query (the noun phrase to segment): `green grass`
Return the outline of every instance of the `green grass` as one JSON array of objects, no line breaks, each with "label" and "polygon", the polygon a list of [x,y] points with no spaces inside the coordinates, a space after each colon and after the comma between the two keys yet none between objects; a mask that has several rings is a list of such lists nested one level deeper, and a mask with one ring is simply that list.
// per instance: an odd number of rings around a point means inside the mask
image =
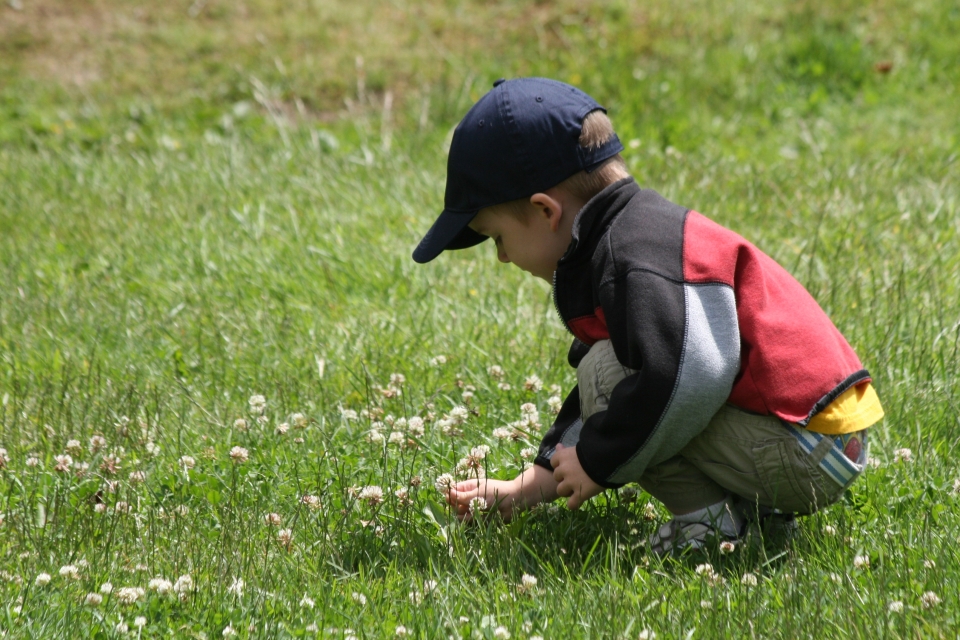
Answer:
[{"label": "green grass", "polygon": [[[956,637],[960,627],[956,437],[960,430],[960,122],[956,120],[960,11],[950,2],[805,3],[503,3],[246,3],[246,14],[231,3],[167,3],[161,8],[120,3],[41,4],[25,1],[23,13],[1,7],[0,68],[0,445],[8,454],[0,478],[0,632],[9,637],[119,637],[116,626],[144,616],[143,637],[219,637],[229,624],[243,637],[325,636],[392,637],[400,624],[416,637],[491,637],[501,625],[514,637],[720,637]],[[716,551],[661,563],[641,543],[668,515],[645,495],[608,492],[578,512],[543,507],[507,524],[451,524],[432,482],[477,444],[491,444],[488,473],[510,478],[523,463],[519,451],[539,441],[496,443],[492,430],[518,418],[522,402],[536,402],[546,429],[551,384],[569,390],[575,374],[564,362],[569,339],[555,315],[547,286],[499,263],[487,245],[416,266],[409,254],[442,205],[446,140],[459,116],[499,75],[543,74],[579,84],[609,107],[637,181],[738,231],[782,263],[816,296],[872,373],[888,417],[872,431],[872,467],[843,501],[805,520],[793,543],[753,538],[728,556]],[[433,422],[404,446],[366,442],[373,419],[448,414],[469,385],[474,395],[462,438],[444,437]],[[197,587],[180,598],[148,589],[151,579],[189,574]],[[73,438],[82,446],[69,455],[87,471],[53,469]],[[353,489],[373,485],[384,489],[384,503],[371,508]],[[258,426],[247,399],[265,394],[267,423]],[[79,86],[49,69],[94,68]],[[125,586],[146,588],[144,599],[124,606],[117,592]],[[97,607],[83,602],[106,581],[115,588]],[[62,24],[87,24],[87,39],[62,37]],[[384,395],[394,372],[407,377],[399,398]],[[515,588],[525,573],[539,580],[532,594]],[[546,383],[541,391],[525,391],[524,380],[535,373]],[[486,371],[502,364],[507,392]],[[306,426],[276,433],[297,412]],[[239,445],[250,460],[234,464],[228,452]],[[115,474],[104,463],[110,453],[123,456]],[[724,581],[696,573],[708,561]],[[278,541],[279,529],[293,530],[289,547]],[[88,443],[98,434],[107,446],[94,453]],[[304,504],[303,495],[320,496],[321,509]],[[928,590],[942,602],[924,607]],[[78,580],[59,574],[76,565]],[[407,487],[411,505],[394,495]]]}]

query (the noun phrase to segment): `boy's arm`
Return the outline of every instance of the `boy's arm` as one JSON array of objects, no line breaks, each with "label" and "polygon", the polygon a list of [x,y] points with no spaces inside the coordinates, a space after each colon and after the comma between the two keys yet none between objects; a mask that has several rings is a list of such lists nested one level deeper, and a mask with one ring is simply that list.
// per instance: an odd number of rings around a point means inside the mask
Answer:
[{"label": "boy's arm", "polygon": [[502,519],[509,521],[514,514],[543,502],[553,501],[558,497],[557,488],[558,482],[554,479],[553,472],[538,465],[533,465],[512,480],[498,480],[483,478],[467,480],[459,483],[452,488],[447,497],[449,504],[457,508],[457,514],[460,519],[470,519],[470,502],[477,497],[483,498],[490,509],[496,508]]},{"label": "boy's arm", "polygon": [[644,269],[621,269],[620,276],[601,285],[600,298],[617,358],[624,366],[638,371],[620,381],[610,394],[608,410],[592,414],[579,431],[576,444],[578,457],[583,469],[594,481],[607,488],[638,480],[647,467],[672,457],[703,429],[728,398],[740,365],[740,339],[735,296],[732,287],[717,283],[694,285]]}]

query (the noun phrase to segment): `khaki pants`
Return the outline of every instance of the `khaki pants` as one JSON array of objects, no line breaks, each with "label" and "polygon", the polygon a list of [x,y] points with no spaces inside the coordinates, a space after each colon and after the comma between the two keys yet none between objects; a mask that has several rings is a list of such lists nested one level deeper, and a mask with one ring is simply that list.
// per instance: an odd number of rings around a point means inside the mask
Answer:
[{"label": "khaki pants", "polygon": [[[834,502],[842,495],[845,488],[832,479],[820,466],[822,460],[835,444],[833,436],[823,437],[810,453],[803,448],[791,428],[774,416],[763,416],[744,411],[731,405],[724,405],[713,417],[707,426],[675,455],[646,469],[637,482],[675,514],[688,513],[719,502],[731,494],[750,504],[801,514],[809,514]],[[618,362],[609,339],[596,343],[577,368],[582,420],[607,407],[609,397],[616,383],[634,372]],[[864,455],[856,469],[862,472]]]}]

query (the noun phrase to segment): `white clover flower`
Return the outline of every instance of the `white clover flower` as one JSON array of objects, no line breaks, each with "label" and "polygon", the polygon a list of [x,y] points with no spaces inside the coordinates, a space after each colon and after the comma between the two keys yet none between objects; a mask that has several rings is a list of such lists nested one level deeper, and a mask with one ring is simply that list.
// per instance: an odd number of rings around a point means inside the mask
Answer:
[{"label": "white clover flower", "polygon": [[395,629],[395,635],[398,637],[403,637],[408,635],[408,629],[403,625],[398,625]]},{"label": "white clover flower", "polygon": [[63,565],[59,570],[59,575],[62,577],[69,578],[75,580],[80,580],[80,574],[77,565]]},{"label": "white clover flower", "polygon": [[235,446],[230,450],[229,455],[230,457],[235,464],[239,464],[246,463],[249,459],[249,453],[247,449],[239,446]]},{"label": "white clover flower", "polygon": [[358,418],[356,410],[346,409],[341,409],[341,416],[344,420],[349,421],[356,421]]},{"label": "white clover flower", "polygon": [[121,621],[116,624],[114,629],[117,634],[124,635],[128,633],[129,629],[128,625],[125,622]]},{"label": "white clover flower", "polygon": [[242,418],[239,418],[234,421],[233,427],[240,431],[248,431],[249,426],[246,420]]},{"label": "white clover flower", "polygon": [[960,495],[960,478],[958,478],[954,480],[953,484],[952,493],[955,495]]},{"label": "white clover flower", "polygon": [[264,516],[264,520],[267,525],[274,526],[279,526],[282,524],[282,520],[281,516],[277,513],[269,513]]},{"label": "white clover flower", "polygon": [[367,603],[367,599],[365,595],[357,592],[353,592],[351,598],[356,602],[362,606],[365,606]]},{"label": "white clover flower", "polygon": [[134,621],[134,627],[141,628],[147,625],[147,621],[146,617],[142,616],[137,616]]},{"label": "white clover flower", "polygon": [[116,597],[119,602],[127,605],[132,604],[144,598],[145,594],[145,590],[140,587],[122,587],[117,590]]},{"label": "white clover flower", "polygon": [[495,439],[502,440],[509,439],[513,433],[513,429],[506,427],[498,427],[493,430],[492,435]]},{"label": "white clover flower", "polygon": [[461,406],[455,406],[450,412],[449,417],[455,425],[461,425],[465,423],[468,417],[469,413],[465,407]]},{"label": "white clover flower", "polygon": [[35,468],[41,465],[41,460],[35,455],[29,455],[25,461],[25,465],[30,468]]},{"label": "white clover flower", "polygon": [[902,601],[893,601],[888,604],[888,611],[892,613],[903,613],[904,605]]},{"label": "white clover flower", "polygon": [[823,529],[824,533],[828,535],[833,536],[837,534],[837,531],[835,527],[831,525],[825,525]]},{"label": "white clover flower", "polygon": [[538,453],[538,449],[535,447],[526,447],[520,451],[520,455],[522,459],[526,460],[530,460],[535,458]]},{"label": "white clover flower", "polygon": [[406,440],[405,436],[402,432],[398,431],[394,431],[389,434],[388,440],[388,444],[395,445],[400,445],[404,444]]},{"label": "white clover flower", "polygon": [[88,593],[84,599],[84,605],[91,606],[95,607],[100,605],[103,600],[103,596],[97,593]]},{"label": "white clover flower", "polygon": [[445,473],[437,477],[434,483],[434,485],[437,491],[445,495],[454,488],[455,482],[454,478],[450,473]]},{"label": "white clover flower", "polygon": [[389,376],[390,384],[398,387],[402,387],[405,383],[406,379],[404,375],[399,373],[394,373]]},{"label": "white clover flower", "polygon": [[462,399],[465,404],[471,404],[474,397],[474,392],[470,391],[464,391],[461,395]]},{"label": "white clover flower", "polygon": [[229,593],[238,597],[242,597],[244,591],[245,583],[243,579],[239,577],[234,577],[233,581],[231,585],[227,590]]},{"label": "white clover flower", "polygon": [[413,501],[409,494],[408,489],[404,488],[397,488],[394,492],[400,506],[409,506]]},{"label": "white clover flower", "polygon": [[108,475],[116,475],[119,471],[122,465],[122,448],[117,451],[104,456],[101,461],[99,469]]},{"label": "white clover flower", "polygon": [[758,579],[756,575],[749,572],[743,574],[741,580],[741,584],[748,587],[753,587],[758,585]]},{"label": "white clover flower", "polygon": [[711,610],[713,609],[713,604],[711,601],[707,600],[700,600],[700,605],[702,609]]},{"label": "white clover flower", "polygon": [[314,511],[319,510],[322,506],[320,498],[318,496],[312,495],[307,494],[302,497],[302,502],[309,508]]},{"label": "white clover flower", "polygon": [[317,624],[315,623],[311,623],[305,627],[305,631],[309,633],[317,633],[319,632],[319,628]]},{"label": "white clover flower", "polygon": [[430,365],[433,367],[438,368],[446,364],[447,360],[446,356],[442,355],[438,355],[430,358]]},{"label": "white clover flower", "polygon": [[280,529],[277,534],[277,538],[280,544],[286,547],[290,546],[292,542],[293,534],[292,529],[287,528],[283,529]]},{"label": "white clover flower", "polygon": [[[74,456],[80,456],[83,452],[83,447],[80,441],[76,439],[69,439],[65,446],[65,452]],[[5,455],[6,451],[4,450],[0,450]],[[0,458],[4,457],[4,456],[0,456]],[[0,467],[2,467],[1,463]]]},{"label": "white clover flower", "polygon": [[372,444],[381,445],[384,443],[385,439],[381,432],[374,428],[369,430],[366,436],[367,442]]},{"label": "white clover flower", "polygon": [[870,560],[869,556],[863,555],[856,555],[853,562],[855,569],[865,570],[870,568]]},{"label": "white clover flower", "polygon": [[941,598],[933,591],[926,591],[921,597],[921,601],[923,608],[928,609],[934,607],[942,602]]},{"label": "white clover flower", "polygon": [[895,463],[906,462],[912,462],[913,458],[912,450],[908,448],[900,448],[895,451],[894,461]]},{"label": "white clover flower", "polygon": [[128,477],[128,481],[132,484],[141,484],[145,482],[146,478],[145,472],[139,470],[130,473]]},{"label": "white clover flower", "polygon": [[309,422],[305,415],[301,413],[295,413],[291,415],[290,420],[293,425],[295,429],[307,429]]},{"label": "white clover flower", "polygon": [[478,496],[471,499],[468,507],[471,514],[476,514],[479,512],[485,511],[488,507],[487,502],[484,497]]},{"label": "white clover flower", "polygon": [[278,424],[275,428],[275,435],[284,435],[288,433],[290,427],[288,423],[284,422]]},{"label": "white clover flower", "polygon": [[54,471],[61,473],[65,473],[69,471],[73,463],[72,457],[68,454],[62,454],[54,456],[55,463]]},{"label": "white clover flower", "polygon": [[500,380],[504,377],[505,373],[503,369],[500,365],[493,365],[488,368],[487,372],[490,377],[496,380]]},{"label": "white clover flower", "polygon": [[381,487],[374,485],[364,487],[359,491],[358,498],[359,500],[367,503],[372,507],[379,505],[383,500],[384,493]]},{"label": "white clover flower", "polygon": [[112,593],[113,589],[113,585],[109,582],[104,582],[100,587],[99,591],[101,594],[108,595]]},{"label": "white clover flower", "polygon": [[36,576],[35,581],[35,586],[41,587],[45,586],[50,583],[51,579],[52,579],[50,575],[46,573],[41,573]]},{"label": "white clover flower", "polygon": [[654,640],[656,637],[656,633],[652,631],[647,629],[642,629],[638,636],[638,640]]},{"label": "white clover flower", "polygon": [[468,456],[478,459],[484,459],[488,455],[490,451],[490,447],[487,445],[479,445],[472,448]]},{"label": "white clover flower", "polygon": [[735,543],[731,541],[722,541],[719,546],[720,553],[725,555],[733,553],[736,547]]},{"label": "white clover flower", "polygon": [[528,574],[523,574],[520,583],[516,588],[522,593],[529,593],[535,590],[538,582],[535,576]]},{"label": "white clover flower", "polygon": [[509,391],[512,389],[512,385],[508,383],[504,382],[500,382],[497,386],[499,390],[504,391],[504,392]]},{"label": "white clover flower", "polygon": [[708,563],[696,565],[695,572],[697,575],[706,576],[711,576],[715,574],[714,567]]},{"label": "white clover flower", "polygon": [[195,586],[192,577],[188,574],[184,574],[179,577],[173,586],[173,591],[178,594],[182,595],[193,591]]},{"label": "white clover flower", "polygon": [[229,623],[222,631],[222,635],[224,638],[236,636],[239,634],[237,632]]},{"label": "white clover flower", "polygon": [[305,594],[302,598],[300,602],[300,607],[313,610],[315,606],[315,601],[309,597]]},{"label": "white clover flower", "polygon": [[563,402],[561,396],[552,396],[548,398],[547,403],[548,407],[553,414],[559,414]]},{"label": "white clover flower", "polygon": [[173,590],[173,583],[161,577],[151,579],[148,583],[148,589],[156,592],[161,595],[165,595]]},{"label": "white clover flower", "polygon": [[407,432],[410,436],[417,437],[422,437],[425,431],[424,426],[424,420],[418,416],[413,416],[407,423]]},{"label": "white clover flower", "polygon": [[180,458],[179,461],[180,466],[185,470],[193,469],[196,465],[196,460],[191,456],[185,455]]},{"label": "white clover flower", "polygon": [[161,448],[155,442],[149,441],[145,446],[147,453],[152,457],[158,456],[161,452]]},{"label": "white clover flower", "polygon": [[126,514],[130,513],[131,509],[130,504],[125,501],[118,501],[114,506],[114,512],[117,514]]},{"label": "white clover flower", "polygon": [[90,438],[89,443],[89,447],[91,454],[95,454],[106,447],[107,443],[104,437],[100,435],[95,435]]},{"label": "white clover flower", "polygon": [[499,626],[494,629],[493,634],[494,638],[501,640],[507,640],[512,636],[507,628],[503,626]]},{"label": "white clover flower", "polygon": [[257,394],[250,397],[248,402],[251,412],[256,415],[259,415],[264,413],[266,406],[266,398],[262,395]]},{"label": "white clover flower", "polygon": [[538,392],[542,389],[543,385],[542,380],[536,375],[531,375],[526,378],[524,384],[525,390],[529,391]]}]

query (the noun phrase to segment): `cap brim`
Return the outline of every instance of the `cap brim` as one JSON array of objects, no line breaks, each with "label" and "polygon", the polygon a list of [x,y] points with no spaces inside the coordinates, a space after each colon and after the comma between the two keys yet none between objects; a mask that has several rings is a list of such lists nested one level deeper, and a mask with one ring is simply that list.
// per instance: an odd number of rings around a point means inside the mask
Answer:
[{"label": "cap brim", "polygon": [[432,260],[445,250],[462,249],[474,246],[486,240],[487,236],[478,233],[469,228],[468,224],[475,217],[477,212],[466,213],[444,210],[422,239],[413,253],[413,259],[418,263],[424,264]]}]

